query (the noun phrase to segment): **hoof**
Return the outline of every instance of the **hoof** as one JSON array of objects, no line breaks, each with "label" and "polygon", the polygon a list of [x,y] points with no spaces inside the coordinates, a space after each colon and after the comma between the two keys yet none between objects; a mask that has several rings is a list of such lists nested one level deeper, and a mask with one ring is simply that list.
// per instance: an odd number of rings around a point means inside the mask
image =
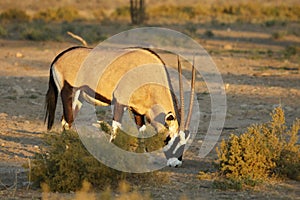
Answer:
[{"label": "hoof", "polygon": [[110,143],[114,142],[115,138],[115,136],[111,136],[110,139]]}]

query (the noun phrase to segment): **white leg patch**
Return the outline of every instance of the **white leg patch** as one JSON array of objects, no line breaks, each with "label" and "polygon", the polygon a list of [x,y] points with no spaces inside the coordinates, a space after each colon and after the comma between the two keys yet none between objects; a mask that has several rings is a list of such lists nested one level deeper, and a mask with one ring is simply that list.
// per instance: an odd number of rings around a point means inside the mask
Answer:
[{"label": "white leg patch", "polygon": [[146,125],[143,125],[143,126],[139,128],[139,132],[141,133],[146,131]]},{"label": "white leg patch", "polygon": [[112,133],[110,138],[110,142],[112,142],[116,137],[117,131],[118,129],[122,129],[121,123],[118,122],[113,120],[112,123]]},{"label": "white leg patch", "polygon": [[73,113],[75,110],[79,110],[81,108],[82,104],[78,99],[79,99],[79,96],[81,91],[79,90],[78,89],[75,93],[72,105]]},{"label": "white leg patch", "polygon": [[169,159],[168,158],[167,164],[168,166],[173,167],[180,167],[182,165],[182,161],[178,160],[179,159],[174,157]]},{"label": "white leg patch", "polygon": [[64,118],[63,118],[61,122],[63,129],[64,130],[69,130],[70,129],[70,125],[66,122]]}]

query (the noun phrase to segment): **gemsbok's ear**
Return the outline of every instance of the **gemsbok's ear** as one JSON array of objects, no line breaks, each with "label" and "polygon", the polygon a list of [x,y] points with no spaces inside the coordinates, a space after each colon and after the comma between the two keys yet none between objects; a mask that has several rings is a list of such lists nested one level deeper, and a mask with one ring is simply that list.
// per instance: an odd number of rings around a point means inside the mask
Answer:
[{"label": "gemsbok's ear", "polygon": [[169,112],[165,117],[165,122],[167,123],[169,121],[175,120],[175,117],[173,113],[171,112]]}]

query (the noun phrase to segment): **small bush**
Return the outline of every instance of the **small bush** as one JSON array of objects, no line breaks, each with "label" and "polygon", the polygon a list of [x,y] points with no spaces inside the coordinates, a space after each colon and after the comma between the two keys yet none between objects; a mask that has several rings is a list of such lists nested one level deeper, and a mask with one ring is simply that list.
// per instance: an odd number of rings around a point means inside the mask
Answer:
[{"label": "small bush", "polygon": [[249,127],[247,131],[239,136],[231,135],[228,141],[223,140],[221,143],[220,148],[217,149],[220,173],[234,185],[238,182],[243,184],[252,186],[268,179],[273,176],[282,177],[287,177],[296,179],[300,179],[300,145],[296,143],[298,140],[297,135],[300,129],[300,120],[296,120],[289,131],[285,124],[285,120],[284,113],[281,107],[279,107],[274,109],[271,121],[260,125],[254,125]]},{"label": "small bush", "polygon": [[27,40],[40,41],[47,40],[48,38],[48,36],[43,30],[39,29],[31,28],[27,28],[29,29],[24,30],[24,32],[22,32],[22,38]]},{"label": "small bush", "polygon": [[113,20],[114,22],[114,20],[118,21],[119,20],[124,21],[128,20],[129,22],[130,18],[130,10],[129,6],[121,6],[123,7],[119,7],[114,10],[109,16],[104,19],[106,20],[102,20],[102,23],[106,23],[105,21],[111,22]]},{"label": "small bush", "polygon": [[54,134],[46,135],[44,140],[46,144],[45,148],[40,153],[35,155],[31,171],[31,177],[37,187],[42,183],[44,183],[48,185],[51,191],[67,192],[79,190],[82,186],[84,180],[100,188],[106,187],[111,184],[113,180],[120,180],[122,177],[122,173],[107,167],[99,162],[93,157],[89,153],[85,148],[78,137],[77,133],[70,131],[66,131],[61,134]]},{"label": "small bush", "polygon": [[36,14],[35,19],[43,20],[47,22],[51,21],[62,22],[66,21],[67,22],[71,22],[77,20],[82,19],[82,18],[79,14],[77,9],[72,7],[61,7],[56,9],[50,8],[49,8]]},{"label": "small bush", "polygon": [[0,25],[0,37],[6,37],[7,35],[7,30],[5,28]]},{"label": "small bush", "polygon": [[273,38],[271,39],[278,40],[283,39],[287,34],[287,32],[283,31],[276,31],[278,32],[274,32],[271,37]]},{"label": "small bush", "polygon": [[8,22],[26,22],[30,21],[30,18],[25,11],[18,9],[10,9],[5,11],[0,14],[0,21],[3,22],[7,23]]},{"label": "small bush", "polygon": [[204,36],[210,38],[215,36],[215,35],[212,30],[207,30],[204,32]]},{"label": "small bush", "polygon": [[[158,184],[167,182],[166,176],[156,176],[157,172],[153,172],[141,174],[133,174],[121,172],[106,166],[97,160],[89,153],[81,142],[77,133],[72,131],[65,131],[60,134],[47,134],[44,139],[45,144],[40,153],[37,153],[33,159],[29,175],[35,186],[41,186],[42,183],[48,186],[50,191],[66,192],[73,191],[78,191],[81,187],[85,180],[90,183],[97,189],[104,189],[111,186],[116,187],[120,181],[125,179],[134,184],[139,185],[143,183],[150,184],[148,183]],[[127,141],[128,137],[120,132],[116,139],[115,144],[124,149],[133,151],[132,147],[136,140],[131,137],[131,141]]]},{"label": "small bush", "polygon": [[187,33],[188,34],[193,37],[195,37],[197,32],[197,28],[196,24],[192,23],[186,23],[185,25],[185,29]]},{"label": "small bush", "polygon": [[297,48],[294,46],[288,46],[284,49],[283,53],[285,58],[289,58],[297,54]]}]

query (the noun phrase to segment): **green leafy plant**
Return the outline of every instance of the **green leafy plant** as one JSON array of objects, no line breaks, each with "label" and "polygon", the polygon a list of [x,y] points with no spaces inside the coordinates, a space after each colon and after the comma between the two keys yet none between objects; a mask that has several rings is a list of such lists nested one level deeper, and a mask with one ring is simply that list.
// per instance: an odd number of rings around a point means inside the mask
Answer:
[{"label": "green leafy plant", "polygon": [[289,58],[297,54],[297,48],[294,46],[288,46],[284,49],[283,53],[285,57],[285,58]]},{"label": "green leafy plant", "polygon": [[81,19],[83,18],[79,15],[78,9],[71,7],[61,7],[56,9],[51,8],[38,12],[34,18],[36,19],[43,20],[47,22],[51,21],[62,22],[67,21],[65,22],[70,22]]},{"label": "green leafy plant", "polygon": [[7,23],[10,22],[26,22],[30,21],[30,17],[25,11],[18,9],[16,9],[12,8],[14,9],[9,9],[5,11],[0,14],[0,21],[3,22]]},{"label": "green leafy plant", "polygon": [[[300,180],[300,145],[297,143],[298,139],[297,135],[300,129],[300,120],[296,120],[289,130],[285,124],[285,119],[284,112],[281,107],[276,107],[272,113],[272,121],[259,125],[253,125],[244,133],[239,136],[232,134],[228,140],[223,140],[217,150],[219,165],[220,176],[223,177],[227,180],[222,182],[225,183],[229,181],[231,186],[243,184],[252,186],[264,181],[266,181],[271,177],[287,177]],[[220,185],[220,179],[216,185]]]},{"label": "green leafy plant", "polygon": [[109,168],[99,162],[93,157],[89,153],[82,144],[76,132],[66,131],[61,134],[47,134],[44,139],[45,145],[40,153],[36,154],[32,162],[31,175],[33,181],[38,187],[42,182],[48,185],[51,191],[58,191],[63,192],[76,191],[82,187],[82,182],[85,180],[92,184],[104,187],[112,183],[112,180],[120,180],[123,176],[121,172]]},{"label": "green leafy plant", "polygon": [[215,35],[212,30],[206,30],[203,35],[206,37],[210,38],[215,36]]},{"label": "green leafy plant", "polygon": [[[40,152],[35,155],[31,163],[29,175],[35,186],[47,185],[50,191],[66,192],[73,191],[78,191],[86,180],[88,182],[97,189],[104,189],[108,187],[115,188],[119,182],[126,179],[130,183],[138,185],[142,183],[149,183],[158,184],[167,182],[167,176],[156,176],[156,172],[152,172],[141,174],[134,174],[121,172],[106,166],[94,158],[86,149],[79,138],[78,134],[73,131],[65,131],[60,134],[55,133],[47,134],[43,138],[44,143]],[[118,135],[115,141],[116,145],[125,150],[134,151],[136,138],[127,135],[123,132],[119,131]],[[120,160],[125,158],[114,158]],[[130,160],[126,160],[126,162],[131,162]]]},{"label": "green leafy plant", "polygon": [[0,37],[6,37],[7,35],[7,30],[5,28],[0,25]]}]

